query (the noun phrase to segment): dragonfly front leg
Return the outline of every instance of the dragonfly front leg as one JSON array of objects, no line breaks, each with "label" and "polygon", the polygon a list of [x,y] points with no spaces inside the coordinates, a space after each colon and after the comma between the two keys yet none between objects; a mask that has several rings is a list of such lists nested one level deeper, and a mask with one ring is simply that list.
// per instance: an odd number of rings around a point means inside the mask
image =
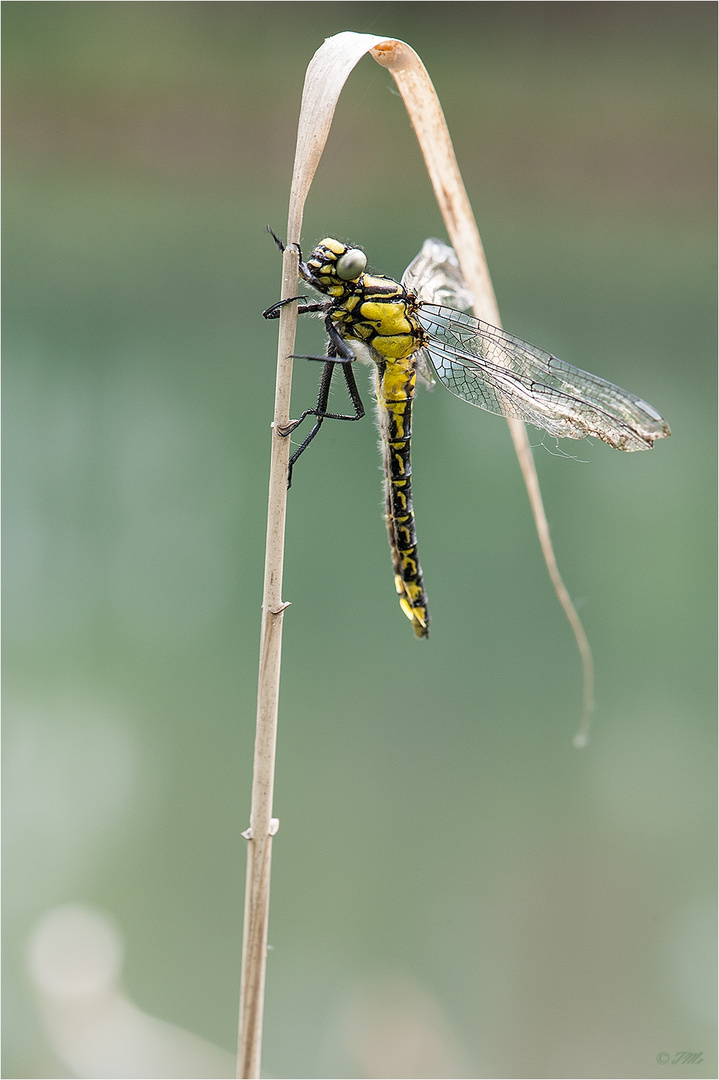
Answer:
[{"label": "dragonfly front leg", "polygon": [[[288,304],[297,301],[304,301],[308,297],[302,296],[291,297],[278,301],[262,312],[262,317],[268,320],[277,319],[282,308]],[[311,303],[298,305],[298,314],[313,313],[327,311],[328,301],[319,301]]]}]

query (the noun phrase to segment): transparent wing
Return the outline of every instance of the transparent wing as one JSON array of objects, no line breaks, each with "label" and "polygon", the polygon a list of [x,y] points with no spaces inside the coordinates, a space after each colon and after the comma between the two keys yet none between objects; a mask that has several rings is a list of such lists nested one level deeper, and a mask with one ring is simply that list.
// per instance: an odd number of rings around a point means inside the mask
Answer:
[{"label": "transparent wing", "polygon": [[[471,310],[474,302],[473,295],[464,281],[454,249],[437,239],[430,238],[425,241],[420,252],[407,268],[402,278],[402,284],[405,289],[415,293],[420,301],[441,305],[460,310]],[[430,389],[436,384],[428,351],[423,348],[417,352],[416,368],[420,380]]]},{"label": "transparent wing", "polygon": [[462,311],[472,309],[474,298],[462,275],[454,249],[439,240],[430,238],[425,241],[421,251],[407,268],[402,279],[402,284],[406,289],[415,293],[420,301],[445,306]]},{"label": "transparent wing", "polygon": [[430,338],[426,347],[438,378],[455,395],[489,412],[529,422],[557,437],[582,438],[593,435],[619,450],[633,451],[651,448],[655,440],[670,435],[669,425],[650,404],[607,381],[565,363],[555,357],[468,314],[442,305],[422,303],[418,319]]}]

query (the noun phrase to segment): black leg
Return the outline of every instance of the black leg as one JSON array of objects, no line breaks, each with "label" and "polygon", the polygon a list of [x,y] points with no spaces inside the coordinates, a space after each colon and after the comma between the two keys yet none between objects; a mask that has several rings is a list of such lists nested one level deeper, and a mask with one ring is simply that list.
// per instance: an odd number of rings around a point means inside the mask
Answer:
[{"label": "black leg", "polygon": [[266,230],[272,237],[277,247],[281,253],[284,253],[285,248],[285,244],[283,242],[269,225],[266,225]]},{"label": "black leg", "polygon": [[[306,296],[298,296],[284,299],[277,302],[261,313],[264,318],[269,320],[278,318],[281,308],[290,303],[295,301],[306,300]],[[327,310],[328,304],[327,300],[322,302],[315,302],[308,304],[298,304],[298,314],[303,314],[311,312],[321,312]]]},{"label": "black leg", "polygon": [[[307,436],[290,458],[288,466],[287,489],[291,487],[293,469],[296,462],[317,434],[325,419],[353,421],[364,418],[365,410],[355,380],[352,363],[357,358],[344,340],[328,314],[324,320],[329,339],[327,354],[323,356],[299,356],[293,353],[293,358],[314,360],[323,362],[323,366],[316,407],[302,411],[300,417],[277,429],[279,436],[287,437],[298,427],[307,416],[315,416],[317,421]],[[353,415],[327,412],[331,382],[337,364],[341,367],[349,394],[355,411]],[[278,319],[282,307],[291,302],[307,300],[303,295],[284,299],[272,305],[262,313],[265,319]],[[333,307],[333,300],[328,300],[298,305],[298,314],[326,312]],[[285,251],[282,242],[267,225],[267,230],[272,236],[280,250]],[[311,285],[313,281],[309,270],[303,273],[301,262],[301,274]]]},{"label": "black leg", "polygon": [[[286,246],[269,225],[266,225],[266,230],[272,237],[278,249],[282,254],[286,250]],[[297,248],[300,261],[302,261],[302,252],[299,244],[295,243],[293,246]]]},{"label": "black leg", "polygon": [[[330,342],[320,381],[317,404],[314,409],[305,410],[298,419],[291,422],[277,433],[287,437],[308,415],[316,416],[316,422],[306,438],[292,455],[288,467],[288,490],[291,485],[293,468],[298,459],[316,435],[325,419],[353,421],[363,418],[365,411],[356,383],[351,363],[332,360],[331,355],[335,346]],[[327,411],[331,381],[338,362],[342,370],[350,397],[355,410],[353,415],[331,413]]]}]

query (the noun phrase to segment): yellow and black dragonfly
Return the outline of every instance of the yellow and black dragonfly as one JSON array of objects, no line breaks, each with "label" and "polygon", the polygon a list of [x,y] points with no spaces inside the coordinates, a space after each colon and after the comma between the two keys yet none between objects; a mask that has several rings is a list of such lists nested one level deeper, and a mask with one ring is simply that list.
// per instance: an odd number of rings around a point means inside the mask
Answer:
[{"label": "yellow and black dragonfly", "polygon": [[[326,419],[358,420],[365,414],[352,369],[355,359],[372,365],[385,475],[386,519],[399,602],[417,637],[428,637],[430,617],[418,554],[412,501],[410,448],[412,405],[417,379],[431,386],[437,377],[454,395],[489,412],[530,423],[556,437],[581,438],[593,435],[621,451],[649,450],[657,439],[670,435],[669,425],[650,404],[609,382],[577,368],[467,313],[474,300],[461,274],[455,250],[438,240],[428,239],[399,282],[388,277],[366,273],[367,259],[363,250],[326,237],[314,249],[305,263],[300,254],[299,277],[327,299],[298,305],[298,312],[322,315],[329,340],[326,355],[304,358],[324,361],[317,404],[279,432],[286,437],[308,416],[316,417],[314,427],[289,460],[288,487],[294,465]],[[341,368],[354,409],[353,416],[328,411],[330,384],[337,366]],[[263,312],[265,319],[277,318],[283,304],[308,299],[299,296],[276,304]]]}]

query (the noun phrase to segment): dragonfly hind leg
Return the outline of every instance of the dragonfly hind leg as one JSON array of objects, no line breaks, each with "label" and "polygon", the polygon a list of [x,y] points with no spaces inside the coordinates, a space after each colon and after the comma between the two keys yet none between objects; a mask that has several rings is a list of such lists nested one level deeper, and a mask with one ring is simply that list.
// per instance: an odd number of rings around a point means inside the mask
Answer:
[{"label": "dragonfly hind leg", "polygon": [[[332,359],[333,346],[332,342],[328,349],[328,356],[322,358],[325,362],[320,381],[317,404],[315,408],[303,411],[299,418],[278,429],[278,434],[284,437],[289,436],[307,416],[315,416],[317,421],[305,439],[290,457],[288,467],[287,488],[291,487],[293,469],[296,462],[317,434],[325,419],[355,421],[364,418],[365,410],[356,383],[351,365],[345,358]],[[331,381],[337,363],[341,366],[349,394],[355,411],[353,415],[332,413],[327,411]]]}]

